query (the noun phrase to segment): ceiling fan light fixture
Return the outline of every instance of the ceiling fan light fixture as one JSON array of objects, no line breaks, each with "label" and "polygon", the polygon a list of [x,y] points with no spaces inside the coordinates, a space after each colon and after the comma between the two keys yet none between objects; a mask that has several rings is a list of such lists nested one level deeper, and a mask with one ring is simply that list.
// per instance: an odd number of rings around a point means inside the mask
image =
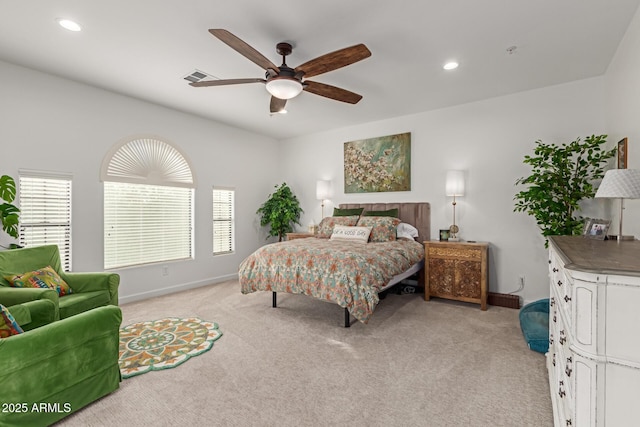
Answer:
[{"label": "ceiling fan light fixture", "polygon": [[267,91],[273,96],[280,99],[287,100],[295,97],[301,93],[303,89],[301,82],[293,78],[285,77],[273,77],[266,84]]}]

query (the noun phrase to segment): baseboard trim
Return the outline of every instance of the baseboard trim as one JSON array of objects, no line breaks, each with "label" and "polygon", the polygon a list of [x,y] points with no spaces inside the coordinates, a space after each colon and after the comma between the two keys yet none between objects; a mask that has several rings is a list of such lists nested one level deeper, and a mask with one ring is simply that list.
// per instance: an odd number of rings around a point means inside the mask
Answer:
[{"label": "baseboard trim", "polygon": [[178,292],[201,287],[214,284],[237,279],[238,277],[237,273],[197,281],[171,286],[156,290],[150,291],[119,297],[119,303],[120,305],[152,298]]},{"label": "baseboard trim", "polygon": [[489,292],[487,298],[487,303],[490,305],[518,309],[520,308],[520,297],[517,295]]}]

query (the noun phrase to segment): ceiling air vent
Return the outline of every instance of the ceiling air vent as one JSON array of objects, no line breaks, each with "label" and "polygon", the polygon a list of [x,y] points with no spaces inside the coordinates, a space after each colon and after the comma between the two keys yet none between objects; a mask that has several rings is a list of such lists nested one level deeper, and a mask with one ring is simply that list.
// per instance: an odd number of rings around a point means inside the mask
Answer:
[{"label": "ceiling air vent", "polygon": [[193,72],[185,76],[184,79],[189,81],[192,82],[198,82],[202,80],[218,80],[220,79],[216,77],[198,70],[194,70]]}]

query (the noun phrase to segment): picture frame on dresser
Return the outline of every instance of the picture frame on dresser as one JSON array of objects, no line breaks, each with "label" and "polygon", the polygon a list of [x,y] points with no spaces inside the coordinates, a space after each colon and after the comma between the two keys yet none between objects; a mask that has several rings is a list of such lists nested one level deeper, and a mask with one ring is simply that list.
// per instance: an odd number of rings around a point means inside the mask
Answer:
[{"label": "picture frame on dresser", "polygon": [[611,220],[590,218],[585,218],[585,225],[583,231],[583,235],[588,238],[598,240],[604,240],[607,235],[611,222]]}]

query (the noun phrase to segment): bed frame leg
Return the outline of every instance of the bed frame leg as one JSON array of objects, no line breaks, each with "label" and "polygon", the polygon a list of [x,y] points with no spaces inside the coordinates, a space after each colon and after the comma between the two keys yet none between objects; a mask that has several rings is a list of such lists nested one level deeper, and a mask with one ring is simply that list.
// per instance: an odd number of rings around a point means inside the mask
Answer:
[{"label": "bed frame leg", "polygon": [[272,307],[275,308],[277,307],[277,294],[276,292],[272,292]]},{"label": "bed frame leg", "polygon": [[347,308],[344,309],[345,317],[345,322],[344,327],[347,328],[351,326],[350,321],[350,316],[349,312]]}]

